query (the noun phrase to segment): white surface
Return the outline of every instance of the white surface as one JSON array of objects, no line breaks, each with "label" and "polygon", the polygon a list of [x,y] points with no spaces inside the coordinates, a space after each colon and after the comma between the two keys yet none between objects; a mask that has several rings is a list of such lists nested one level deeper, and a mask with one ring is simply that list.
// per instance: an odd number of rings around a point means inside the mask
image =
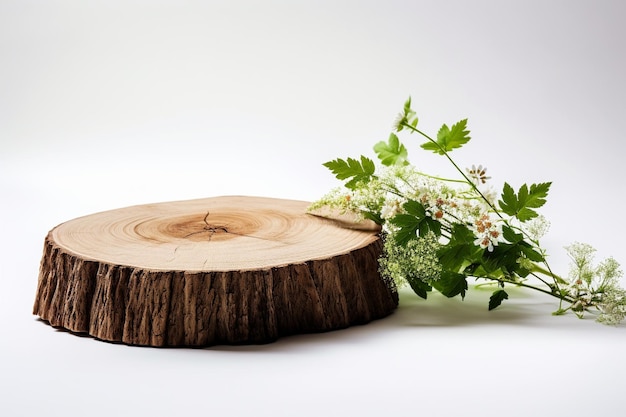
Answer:
[{"label": "white surface", "polygon": [[[561,247],[577,239],[598,247],[598,258],[612,255],[626,265],[623,247],[623,140],[621,130],[626,108],[623,1],[385,1],[249,2],[153,1],[0,1],[0,191],[3,197],[0,254],[0,416],[152,415],[267,415],[278,416],[389,415],[578,416],[623,414],[625,327],[611,328],[571,316],[551,317],[554,301],[518,290],[498,311],[486,312],[487,292],[471,291],[465,301],[434,298],[425,302],[403,292],[399,311],[390,317],[368,325],[325,334],[289,337],[269,345],[200,349],[146,349],[104,343],[53,330],[31,315],[43,238],[50,227],[79,215],[136,204],[234,194],[313,200],[337,184],[320,164],[336,157],[372,155],[371,145],[387,137],[393,120],[410,94],[426,131],[468,116],[473,142],[455,154],[462,165],[485,164],[496,184],[555,181],[544,212],[553,224],[546,241],[556,270],[564,271],[568,264]],[[413,145],[409,155],[429,172],[449,173],[442,159],[421,153]]]}]

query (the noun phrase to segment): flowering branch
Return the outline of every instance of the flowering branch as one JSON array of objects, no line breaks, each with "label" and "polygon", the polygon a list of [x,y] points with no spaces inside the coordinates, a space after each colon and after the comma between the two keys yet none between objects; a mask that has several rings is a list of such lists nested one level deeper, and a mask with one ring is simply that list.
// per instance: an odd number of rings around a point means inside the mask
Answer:
[{"label": "flowering branch", "polygon": [[[484,176],[487,168],[483,169],[480,165],[478,170],[474,167],[470,170],[468,170],[473,179],[472,181],[460,168],[450,156],[448,152],[444,146],[410,124],[405,120],[401,120],[401,125],[412,130],[413,131],[418,133],[427,139],[436,146],[436,152],[444,155],[453,166],[462,176],[464,180],[455,180],[459,182],[469,184],[472,188],[491,208],[495,212],[499,214],[498,212],[492,204],[482,193],[475,184],[475,182],[480,182],[485,183],[488,177]],[[460,122],[464,128],[466,125],[467,120],[465,119]],[[466,131],[467,136],[466,137],[469,142],[469,131]],[[442,130],[447,128],[445,124]],[[397,131],[401,130],[398,125]]]},{"label": "flowering branch", "polygon": [[[581,318],[585,312],[599,311],[598,321],[607,324],[619,324],[626,316],[626,291],[618,286],[622,272],[617,262],[612,258],[593,266],[593,248],[578,242],[566,248],[574,264],[567,278],[555,275],[546,260],[546,252],[538,243],[550,224],[536,210],[545,204],[551,183],[524,184],[517,191],[506,182],[499,196],[486,185],[489,179],[482,164],[463,171],[450,155],[453,150],[461,147],[470,141],[466,118],[449,127],[443,124],[435,139],[417,128],[418,119],[408,99],[394,125],[395,132],[407,131],[419,134],[427,140],[420,148],[446,157],[460,175],[459,179],[446,179],[420,172],[408,161],[408,152],[395,133],[391,133],[387,141],[378,142],[374,148],[381,166],[377,167],[373,160],[366,157],[333,160],[323,164],[344,182],[344,188],[337,188],[311,205],[310,210],[317,211],[326,207],[374,221],[382,226],[383,254],[379,261],[381,274],[399,286],[407,284],[423,299],[434,289],[449,297],[464,296],[468,288],[467,279],[472,277],[496,283],[498,287],[489,300],[489,310],[496,308],[509,297],[505,286],[513,285],[531,289],[560,299],[556,315],[572,311]],[[538,285],[528,281],[531,276],[539,281]]]}]

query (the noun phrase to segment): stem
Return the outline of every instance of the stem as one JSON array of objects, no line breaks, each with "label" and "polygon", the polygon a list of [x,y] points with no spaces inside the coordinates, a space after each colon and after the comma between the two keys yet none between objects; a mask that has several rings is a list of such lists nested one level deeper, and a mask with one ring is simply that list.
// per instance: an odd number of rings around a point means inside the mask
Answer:
[{"label": "stem", "polygon": [[552,291],[547,290],[524,282],[519,282],[511,280],[504,278],[498,278],[485,276],[480,278],[492,280],[502,283],[506,283],[523,287],[535,290],[552,296],[561,300],[565,300],[569,302],[574,302],[559,294],[557,294]]},{"label": "stem", "polygon": [[540,265],[534,264],[533,263],[533,268],[531,272],[541,273],[542,274],[546,276],[548,276],[554,279],[556,284],[566,284],[567,282],[566,280],[559,276],[553,273],[550,268],[546,262],[546,268],[541,267]]},{"label": "stem", "polygon": [[[530,274],[532,274],[543,282],[547,285],[549,284],[542,279],[535,273],[540,273],[553,279],[554,285],[556,289],[560,289],[558,284],[567,284],[567,281],[561,277],[553,273],[549,265],[544,256],[543,264],[545,265],[545,269],[537,264],[533,263],[533,269]],[[513,228],[523,234],[527,239],[531,241],[534,246],[544,255],[541,247],[538,240],[534,239],[522,228],[509,223],[509,227]],[[562,310],[562,303],[563,299],[562,298],[558,308]]]},{"label": "stem", "polygon": [[422,172],[416,171],[417,174],[425,177],[437,180],[447,182],[464,183],[467,182],[463,180],[453,179],[444,178],[428,174]]},{"label": "stem", "polygon": [[411,125],[406,122],[402,122],[402,126],[406,127],[412,130],[421,135],[434,144],[438,147],[440,151],[449,161],[465,180],[459,182],[467,182],[480,196],[487,204],[500,218],[504,219],[497,209],[493,205],[483,194],[477,187],[467,176],[454,161],[449,155],[447,151],[436,141],[422,131]]},{"label": "stem", "polygon": [[534,276],[537,279],[547,286],[550,287],[550,284],[544,279],[540,276],[538,275],[534,272],[530,272],[530,275]]},{"label": "stem", "polygon": [[[567,281],[561,277],[553,273],[548,263],[544,261],[546,269],[542,268],[540,265],[534,264],[533,265],[534,268],[533,275],[535,275],[534,272],[540,273],[550,277],[554,280],[555,288],[560,290],[559,284],[567,284]],[[559,310],[564,310],[562,305],[563,301],[563,297],[560,297]]]}]

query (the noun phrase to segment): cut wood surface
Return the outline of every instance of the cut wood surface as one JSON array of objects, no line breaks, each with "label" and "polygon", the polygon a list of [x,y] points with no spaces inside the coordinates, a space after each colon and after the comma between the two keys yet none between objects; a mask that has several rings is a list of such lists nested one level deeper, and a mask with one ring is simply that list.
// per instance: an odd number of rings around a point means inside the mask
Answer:
[{"label": "cut wood surface", "polygon": [[266,343],[285,335],[333,330],[367,322],[389,315],[397,307],[398,297],[394,284],[382,279],[378,271],[378,261],[381,251],[378,227],[372,223],[355,223],[318,217],[306,213],[307,202],[257,197],[228,196],[193,200],[141,205],[98,213],[69,221],[50,230],[45,242],[33,312],[53,326],[91,335],[102,340],[149,346],[208,346],[218,344]]}]

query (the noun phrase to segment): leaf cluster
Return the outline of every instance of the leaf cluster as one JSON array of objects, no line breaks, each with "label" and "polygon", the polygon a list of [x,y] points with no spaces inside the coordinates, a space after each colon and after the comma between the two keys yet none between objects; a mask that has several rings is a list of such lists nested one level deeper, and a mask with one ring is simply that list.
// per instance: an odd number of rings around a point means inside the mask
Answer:
[{"label": "leaf cluster", "polygon": [[[522,233],[508,222],[502,227],[502,240],[490,250],[484,249],[475,243],[477,238],[470,224],[459,221],[442,222],[432,217],[427,208],[413,197],[403,204],[403,212],[387,220],[395,229],[393,234],[396,245],[405,245],[410,241],[431,233],[441,238],[443,230],[447,242],[438,249],[437,254],[442,270],[439,278],[428,282],[415,280],[409,282],[414,291],[423,298],[434,288],[449,298],[458,295],[464,297],[468,288],[467,277],[486,278],[500,283],[500,288],[494,291],[489,301],[489,310],[496,308],[509,296],[503,288],[505,283],[519,283],[530,274],[529,267],[534,262],[545,262],[542,251],[525,239]],[[443,124],[434,139],[417,129],[418,118],[411,108],[411,98],[405,102],[403,110],[396,122],[396,132],[405,129],[425,137],[428,141],[419,145],[425,150],[446,156],[465,179],[480,194],[476,188],[448,155],[452,151],[461,147],[471,140],[466,118],[450,126]],[[523,222],[530,220],[538,216],[537,209],[545,205],[551,182],[530,185],[524,184],[516,192],[510,184],[505,183],[497,207],[487,200],[488,205],[495,211]],[[363,155],[359,158],[336,159],[323,164],[340,180],[345,181],[345,186],[353,190],[375,178],[375,163],[370,159]],[[409,166],[407,149],[395,133],[391,133],[387,140],[376,143],[373,148],[382,166]],[[380,213],[366,212],[365,216],[381,224],[385,223]]]},{"label": "leaf cluster", "polygon": [[[458,223],[453,225],[450,241],[439,249],[438,256],[444,271],[448,271],[448,281],[452,281],[456,285],[452,286],[449,284],[441,289],[436,287],[440,292],[449,297],[459,294],[464,295],[464,291],[460,290],[467,277],[471,276],[482,278],[494,279],[501,282],[519,282],[530,273],[521,259],[527,259],[534,262],[541,262],[545,260],[542,254],[537,251],[534,247],[523,239],[523,235],[517,232],[510,226],[503,226],[503,236],[506,241],[499,244],[491,251],[479,247],[474,244],[475,235],[466,225]],[[490,310],[496,308],[508,296],[502,289],[493,293],[489,306]]]},{"label": "leaf cluster", "polygon": [[432,232],[437,236],[441,236],[441,223],[427,215],[426,208],[420,202],[413,200],[408,200],[403,206],[405,213],[396,214],[389,222],[398,227],[398,231],[394,234],[397,245],[405,245],[409,240],[417,238],[417,236],[425,236],[428,232]]}]

